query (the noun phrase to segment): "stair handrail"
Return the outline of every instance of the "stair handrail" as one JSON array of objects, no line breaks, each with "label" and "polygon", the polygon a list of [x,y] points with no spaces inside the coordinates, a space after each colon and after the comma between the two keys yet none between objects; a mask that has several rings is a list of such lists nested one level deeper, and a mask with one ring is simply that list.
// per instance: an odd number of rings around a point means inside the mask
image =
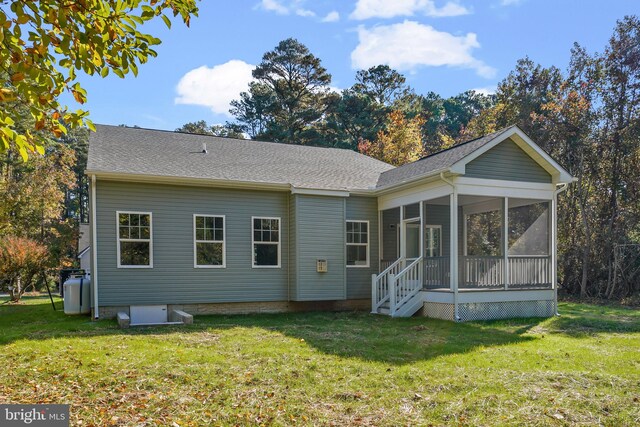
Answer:
[{"label": "stair handrail", "polygon": [[398,266],[406,260],[403,258],[399,258],[391,264],[378,275],[372,274],[372,313],[376,313],[382,304],[390,298],[389,288],[388,286],[385,293],[381,286],[381,282],[386,281],[388,285],[391,277],[393,277],[393,272],[398,272]]},{"label": "stair handrail", "polygon": [[[389,287],[390,303],[390,315],[394,316],[395,312],[404,304],[410,300],[414,296],[419,293],[422,288],[423,283],[422,276],[423,272],[422,270],[423,256],[417,258],[398,273],[390,277]],[[410,273],[415,283],[413,286],[409,287],[406,286],[407,279]],[[405,294],[403,295],[398,295],[398,286],[399,282],[404,288]]]},{"label": "stair handrail", "polygon": [[399,264],[405,260],[404,258],[399,258],[391,264],[384,270],[377,276],[380,277],[387,274]]}]

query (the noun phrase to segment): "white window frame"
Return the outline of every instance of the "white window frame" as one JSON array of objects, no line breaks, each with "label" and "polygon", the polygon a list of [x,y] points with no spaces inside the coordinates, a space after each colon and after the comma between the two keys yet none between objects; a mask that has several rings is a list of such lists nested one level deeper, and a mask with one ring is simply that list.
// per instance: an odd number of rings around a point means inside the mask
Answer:
[{"label": "white window frame", "polygon": [[[226,215],[202,214],[193,214],[193,256],[194,268],[226,268]],[[223,241],[215,240],[198,240],[196,237],[196,217],[215,218],[222,218],[223,224]],[[222,243],[222,265],[201,265],[197,264],[197,243]]]},{"label": "white window frame", "polygon": [[[345,225],[345,263],[347,268],[370,268],[370,221],[366,220],[357,220],[346,220]],[[348,222],[367,223],[367,244],[359,243],[348,243],[346,235],[346,223],[350,223]],[[347,253],[346,248],[349,246],[366,246],[366,265],[349,265],[347,262]]]},{"label": "white window frame", "polygon": [[[429,224],[425,225],[425,257],[442,257],[443,247],[443,242],[442,225],[432,225]],[[427,255],[426,251],[430,248],[426,245],[426,240],[427,236],[431,236],[429,235],[431,234],[426,232],[430,229],[438,229],[440,234],[440,239],[439,254],[435,255]]]},{"label": "white window frame", "polygon": [[[116,226],[117,249],[117,268],[126,269],[146,269],[153,268],[153,223],[152,212],[132,211],[116,211],[116,221],[115,228]],[[119,214],[128,214],[149,215],[149,239],[121,239],[119,231]],[[121,242],[149,242],[149,265],[121,265]]]},{"label": "white window frame", "polygon": [[[252,268],[262,269],[263,268],[272,269],[281,268],[281,252],[282,230],[282,222],[281,217],[257,216],[252,216],[251,219],[250,229],[251,231],[251,258]],[[254,238],[254,220],[257,219],[278,220],[278,242],[256,242]],[[255,244],[277,244],[277,249],[278,265],[256,265],[255,254]]]}]

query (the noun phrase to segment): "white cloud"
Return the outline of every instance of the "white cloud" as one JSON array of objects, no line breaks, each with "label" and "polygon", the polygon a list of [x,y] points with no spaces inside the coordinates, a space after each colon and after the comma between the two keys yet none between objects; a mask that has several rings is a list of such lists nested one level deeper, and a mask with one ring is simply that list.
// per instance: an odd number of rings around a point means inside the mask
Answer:
[{"label": "white cloud", "polygon": [[295,10],[296,15],[304,17],[314,17],[316,16],[315,12],[312,11],[307,9],[300,8]]},{"label": "white cloud", "polygon": [[482,87],[470,89],[478,93],[484,95],[492,95],[496,93],[497,87],[495,86],[489,86],[485,87]]},{"label": "white cloud", "polygon": [[448,1],[441,7],[437,7],[434,0],[358,0],[355,9],[350,16],[351,19],[362,20],[373,18],[390,18],[398,16],[412,16],[418,13],[428,16],[435,17],[445,17],[465,15],[470,13],[470,10],[455,1]]},{"label": "white cloud", "polygon": [[285,15],[289,14],[289,9],[282,4],[277,0],[262,0],[258,6],[265,10],[274,12],[281,15]]},{"label": "white cloud", "polygon": [[176,88],[177,96],[175,100],[175,104],[184,104],[205,106],[210,108],[215,113],[229,115],[230,101],[239,98],[240,92],[247,90],[247,86],[252,79],[251,73],[255,66],[240,60],[231,60],[225,63],[211,67],[202,66],[186,73],[179,81]]},{"label": "white cloud", "polygon": [[368,29],[363,26],[358,27],[359,44],[351,54],[352,68],[357,69],[364,69],[381,64],[385,64],[399,71],[413,71],[422,66],[448,66],[474,69],[478,75],[488,78],[494,77],[496,70],[473,56],[471,50],[480,47],[475,33],[468,33],[463,36],[458,36],[445,32],[439,31],[430,26],[413,21],[406,20],[402,23],[375,27]]},{"label": "white cloud", "polygon": [[335,10],[330,12],[322,19],[322,22],[336,22],[340,20],[340,14],[336,11]]},{"label": "white cloud", "polygon": [[313,11],[304,7],[305,0],[261,0],[261,2],[254,7],[258,8],[281,15],[287,15],[294,14],[303,17],[315,17],[316,13]]}]

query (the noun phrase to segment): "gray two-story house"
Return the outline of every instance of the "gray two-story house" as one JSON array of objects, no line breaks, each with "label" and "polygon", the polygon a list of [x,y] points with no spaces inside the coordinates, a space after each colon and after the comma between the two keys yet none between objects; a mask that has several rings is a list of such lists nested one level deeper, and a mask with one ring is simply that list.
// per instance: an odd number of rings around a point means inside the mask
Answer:
[{"label": "gray two-story house", "polygon": [[550,316],[556,312],[556,198],[573,177],[515,126],[452,147],[398,168],[349,150],[302,146],[112,126],[99,126],[90,138],[87,172],[91,180],[91,253],[92,311],[94,317],[113,317],[117,312],[158,313],[177,308],[193,314],[359,309],[395,316],[409,316],[419,312],[428,316],[460,321],[519,316]]}]

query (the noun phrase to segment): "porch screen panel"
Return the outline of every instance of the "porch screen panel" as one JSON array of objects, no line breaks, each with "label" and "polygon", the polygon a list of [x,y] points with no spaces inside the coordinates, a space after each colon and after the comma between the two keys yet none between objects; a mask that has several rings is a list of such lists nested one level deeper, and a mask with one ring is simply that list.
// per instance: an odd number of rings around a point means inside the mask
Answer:
[{"label": "porch screen panel", "polygon": [[466,229],[466,242],[467,256],[462,257],[462,262],[460,282],[460,287],[471,288],[482,288],[503,287],[505,282],[504,249],[504,199],[492,199],[475,204],[471,204],[466,210],[464,225]]},{"label": "porch screen panel", "polygon": [[415,204],[406,205],[403,207],[404,211],[403,219],[415,218],[419,218],[420,216],[420,204],[418,203],[413,203]]},{"label": "porch screen panel", "polygon": [[502,255],[502,240],[503,218],[502,211],[497,209],[483,212],[467,214],[465,219],[467,232],[467,255],[472,256],[498,256]]},{"label": "porch screen panel", "polygon": [[511,256],[544,256],[549,255],[550,240],[549,217],[549,202],[536,202],[519,199],[509,199],[508,226],[509,233],[508,238],[509,245],[508,254]]}]

